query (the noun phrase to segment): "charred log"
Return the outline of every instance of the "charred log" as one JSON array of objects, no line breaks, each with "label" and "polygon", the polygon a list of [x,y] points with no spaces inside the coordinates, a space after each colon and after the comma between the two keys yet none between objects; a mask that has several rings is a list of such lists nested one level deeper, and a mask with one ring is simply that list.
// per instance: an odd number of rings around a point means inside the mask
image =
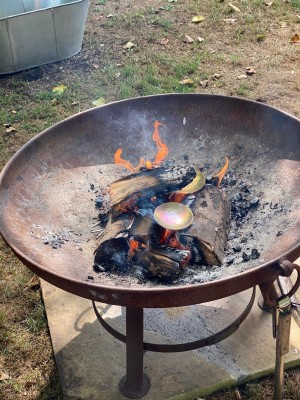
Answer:
[{"label": "charred log", "polygon": [[156,278],[162,281],[167,282],[171,282],[178,278],[179,274],[181,270],[179,263],[172,259],[161,254],[156,253],[151,251],[147,251],[143,252],[137,252],[134,258],[135,263],[144,268],[147,272],[152,278]]},{"label": "charred log", "polygon": [[116,236],[123,232],[126,232],[130,225],[131,225],[131,221],[129,219],[125,218],[119,218],[118,220],[114,220],[111,215],[106,226],[103,230],[99,237],[100,237],[100,239],[99,244],[100,244],[108,240],[116,238]]},{"label": "charred log", "polygon": [[129,253],[129,245],[127,239],[123,237],[103,241],[98,247],[95,251],[94,266],[95,270],[110,270],[114,268],[126,269],[130,266]]},{"label": "charred log", "polygon": [[157,168],[143,170],[137,174],[131,174],[112,183],[110,189],[111,205],[114,206],[120,203],[135,194],[142,192],[144,196],[158,195],[162,193],[166,193],[179,190],[184,187],[192,181],[196,175],[195,169],[193,167],[181,166],[172,166],[174,167],[165,168],[161,167]]},{"label": "charred log", "polygon": [[136,240],[140,241],[144,243],[149,243],[152,239],[156,224],[153,222],[151,218],[145,217],[138,215],[134,220],[130,229],[129,233],[130,237],[132,237]]},{"label": "charred log", "polygon": [[194,215],[194,219],[193,224],[181,235],[193,237],[196,244],[203,256],[204,264],[209,265],[221,265],[223,261],[225,248],[227,243],[230,224],[230,202],[225,193],[213,186],[209,185],[195,195],[195,197],[192,208]]}]

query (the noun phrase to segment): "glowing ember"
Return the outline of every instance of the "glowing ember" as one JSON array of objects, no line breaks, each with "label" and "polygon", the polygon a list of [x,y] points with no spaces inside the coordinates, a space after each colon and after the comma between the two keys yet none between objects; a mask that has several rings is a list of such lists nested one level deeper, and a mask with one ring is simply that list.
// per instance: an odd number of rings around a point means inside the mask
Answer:
[{"label": "glowing ember", "polygon": [[166,144],[162,142],[160,137],[158,128],[162,125],[159,121],[155,121],[154,126],[154,132],[152,136],[153,141],[155,141],[157,146],[157,153],[155,158],[153,162],[148,160],[146,161],[141,157],[138,166],[133,166],[130,162],[126,160],[121,157],[122,152],[121,148],[117,149],[114,156],[115,163],[122,166],[128,170],[133,173],[138,173],[142,167],[147,167],[145,168],[150,169],[162,163],[168,155],[168,148]]}]

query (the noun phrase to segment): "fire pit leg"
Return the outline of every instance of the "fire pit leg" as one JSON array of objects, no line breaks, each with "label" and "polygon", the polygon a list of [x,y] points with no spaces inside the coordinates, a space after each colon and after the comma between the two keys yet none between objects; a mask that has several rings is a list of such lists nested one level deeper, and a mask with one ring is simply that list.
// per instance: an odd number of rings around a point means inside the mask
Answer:
[{"label": "fire pit leg", "polygon": [[126,369],[127,367],[126,375],[120,380],[119,387],[121,393],[126,397],[134,399],[144,396],[148,391],[150,387],[150,381],[147,375],[143,374],[143,333],[144,329],[143,324],[143,308],[126,307]]}]

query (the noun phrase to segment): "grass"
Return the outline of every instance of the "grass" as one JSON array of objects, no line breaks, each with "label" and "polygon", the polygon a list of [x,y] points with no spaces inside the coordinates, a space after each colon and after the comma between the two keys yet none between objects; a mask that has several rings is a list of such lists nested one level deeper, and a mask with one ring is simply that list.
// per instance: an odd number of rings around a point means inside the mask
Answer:
[{"label": "grass", "polygon": [[[0,77],[0,168],[2,168],[14,153],[33,136],[56,122],[80,111],[93,107],[93,101],[102,97],[108,102],[131,97],[173,92],[182,93],[197,92],[239,96],[252,99],[262,99],[269,104],[300,117],[299,99],[299,46],[288,44],[293,32],[300,32],[300,24],[296,22],[300,7],[300,0],[280,1],[275,0],[269,8],[263,0],[241,0],[233,3],[239,6],[241,13],[233,12],[226,1],[182,1],[152,0],[144,4],[136,0],[129,2],[102,0],[91,0],[90,9],[81,53],[68,60],[7,76]],[[34,290],[26,287],[33,274],[23,267],[4,243],[0,241],[0,366],[10,377],[0,382],[0,398],[7,400],[61,400],[62,396],[53,356],[40,290]],[[273,379],[267,379],[243,385],[239,388],[243,400],[271,399]],[[285,376],[285,399],[298,400],[300,373],[299,369],[294,369]],[[210,400],[233,400],[235,391],[231,390],[210,396]],[[257,70],[256,74],[244,80],[237,79],[249,65]],[[62,83],[68,88],[60,95],[53,93],[52,89]],[[203,15],[206,19],[197,25],[191,22],[193,15]],[[130,40],[137,45],[130,52],[122,47]],[[8,133],[4,124],[11,124],[17,131]],[[195,41],[189,44],[183,41],[186,33]],[[187,85],[180,83],[185,79],[191,79],[193,84]],[[168,38],[168,44],[161,44],[161,38]],[[223,21],[228,18],[235,19],[233,23]],[[281,28],[282,21],[287,23],[287,28]],[[215,73],[221,74],[218,79],[213,77]],[[204,38],[204,42],[200,43],[198,37]]]}]

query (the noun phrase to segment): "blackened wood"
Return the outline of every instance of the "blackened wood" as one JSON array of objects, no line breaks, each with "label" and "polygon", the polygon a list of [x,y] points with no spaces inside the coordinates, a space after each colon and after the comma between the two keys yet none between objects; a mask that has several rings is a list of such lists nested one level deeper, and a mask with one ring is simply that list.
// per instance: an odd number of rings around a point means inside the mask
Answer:
[{"label": "blackened wood", "polygon": [[131,221],[129,219],[123,218],[119,218],[118,220],[114,220],[112,216],[111,215],[106,226],[103,230],[103,231],[99,237],[99,245],[104,242],[106,241],[114,238],[119,234],[126,231],[129,227],[131,225]]},{"label": "blackened wood", "polygon": [[126,269],[130,266],[129,253],[129,245],[127,239],[123,237],[119,237],[121,238],[116,238],[105,241],[98,246],[94,253],[95,254],[94,263],[98,266],[102,266],[105,270],[109,270],[115,267],[117,268]]},{"label": "blackened wood", "polygon": [[153,278],[157,278],[162,281],[168,282],[172,282],[178,277],[181,270],[179,263],[171,259],[160,254],[149,251],[141,252],[136,253],[134,262],[144,268]]},{"label": "blackened wood", "polygon": [[192,206],[192,210],[194,214],[194,219],[193,224],[182,234],[193,237],[203,256],[204,262],[207,265],[221,265],[223,261],[225,249],[227,244],[228,236],[230,225],[230,201],[224,192],[214,186],[208,185],[204,188],[195,194],[195,199]]},{"label": "blackened wood", "polygon": [[151,246],[151,251],[153,252],[172,259],[173,260],[179,263],[179,265],[184,264],[185,264],[187,259],[190,255],[190,251],[188,250],[178,249],[173,247],[162,245],[156,245],[152,243]]},{"label": "blackened wood", "polygon": [[110,187],[110,193],[111,205],[113,206],[121,202],[136,193],[143,192],[143,195],[158,195],[162,193],[166,193],[179,190],[184,187],[192,181],[196,175],[195,168],[188,166],[173,166],[171,167],[162,167],[144,170],[137,174],[131,174],[112,183]]},{"label": "blackened wood", "polygon": [[154,226],[156,225],[152,220],[151,218],[139,215],[135,217],[135,218],[129,231],[130,238],[131,237],[132,237],[136,240],[141,241],[145,243],[150,242],[154,231]]}]

